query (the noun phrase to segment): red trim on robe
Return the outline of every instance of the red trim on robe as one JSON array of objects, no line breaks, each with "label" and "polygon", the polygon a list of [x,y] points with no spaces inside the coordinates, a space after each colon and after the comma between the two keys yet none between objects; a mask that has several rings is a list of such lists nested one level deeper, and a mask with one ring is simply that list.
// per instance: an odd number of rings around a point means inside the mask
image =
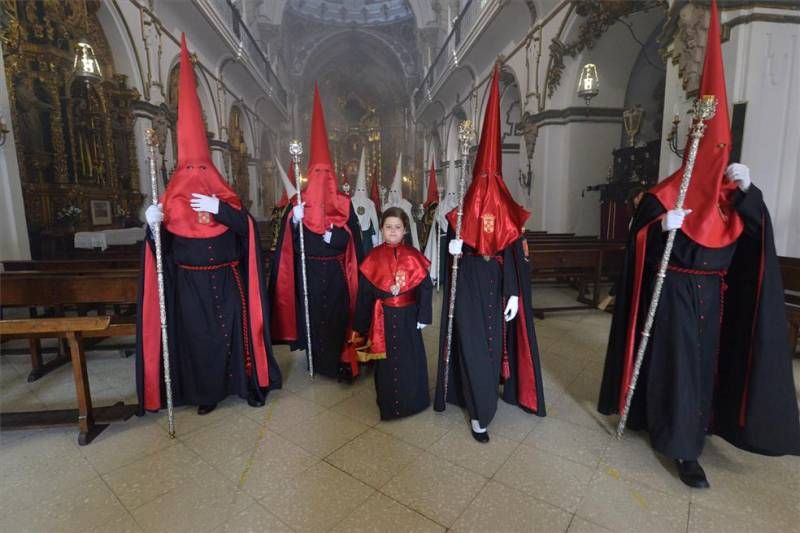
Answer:
[{"label": "red trim on robe", "polygon": [[627,390],[632,378],[634,359],[634,352],[639,305],[648,232],[651,225],[662,219],[664,215],[657,217],[641,228],[636,234],[633,289],[629,314],[623,365],[623,370],[620,382],[619,403],[619,412],[623,413],[627,397]]},{"label": "red trim on robe", "polygon": [[263,388],[269,386],[269,378],[267,354],[267,349],[264,339],[264,320],[258,266],[259,255],[257,249],[255,238],[255,230],[252,217],[248,215],[249,230],[248,235],[248,304],[250,328],[250,336],[252,340],[255,364],[257,373],[258,385]]},{"label": "red trim on robe", "polygon": [[297,341],[298,337],[295,292],[295,279],[294,252],[291,213],[286,218],[280,256],[279,264],[274,266],[277,270],[271,306],[272,311],[270,319],[271,334],[274,341]]},{"label": "red trim on robe", "polygon": [[759,311],[761,292],[763,281],[765,261],[765,249],[764,245],[765,237],[765,220],[762,212],[761,230],[761,251],[759,261],[759,270],[758,285],[754,309],[753,318],[747,364],[739,416],[739,423],[740,427],[744,427],[746,423],[746,413],[750,379],[752,367],[753,347]]},{"label": "red trim on robe", "polygon": [[341,363],[349,364],[353,378],[359,376],[359,363],[357,353],[354,346],[346,341],[352,337],[353,330],[352,326],[356,305],[358,286],[358,264],[354,241],[354,237],[349,226],[346,223],[341,227],[348,233],[349,237],[344,255],[343,267],[350,301],[349,310],[348,324],[340,358]]},{"label": "red trim on robe", "polygon": [[157,279],[157,273],[154,253],[151,249],[149,242],[145,241],[142,308],[142,341],[144,384],[144,409],[150,411],[158,411],[161,407],[161,346],[160,313]]},{"label": "red trim on robe", "polygon": [[[516,325],[517,345],[517,400],[520,405],[534,412],[539,411],[535,374],[536,370],[533,365],[533,358],[527,328],[527,319],[525,309],[525,301],[520,291],[518,297],[520,301]],[[526,286],[526,280],[520,279],[520,272],[515,268],[519,290]],[[513,249],[517,263],[520,258],[516,257],[516,250]]]}]

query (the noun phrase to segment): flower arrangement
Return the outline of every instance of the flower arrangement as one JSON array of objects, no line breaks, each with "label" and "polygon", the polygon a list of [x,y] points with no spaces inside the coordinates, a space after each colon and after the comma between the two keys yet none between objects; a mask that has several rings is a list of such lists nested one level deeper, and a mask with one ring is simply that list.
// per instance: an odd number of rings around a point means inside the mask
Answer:
[{"label": "flower arrangement", "polygon": [[124,207],[120,206],[117,206],[116,211],[116,215],[121,218],[125,219],[129,218],[131,214],[129,210]]},{"label": "flower arrangement", "polygon": [[60,209],[56,214],[56,219],[62,221],[70,223],[75,223],[79,218],[82,211],[80,208],[72,205],[68,205]]}]

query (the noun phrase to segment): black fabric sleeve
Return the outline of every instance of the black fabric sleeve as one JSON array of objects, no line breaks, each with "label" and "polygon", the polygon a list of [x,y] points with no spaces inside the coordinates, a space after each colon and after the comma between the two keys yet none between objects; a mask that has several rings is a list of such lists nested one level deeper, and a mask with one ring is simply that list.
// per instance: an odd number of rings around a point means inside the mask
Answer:
[{"label": "black fabric sleeve", "polygon": [[348,243],[350,236],[348,232],[344,229],[338,227],[334,227],[330,230],[332,235],[330,240],[329,246],[338,250],[344,252]]},{"label": "black fabric sleeve", "polygon": [[752,184],[746,193],[740,190],[736,192],[733,201],[735,208],[742,218],[745,225],[744,231],[746,235],[755,238],[760,239],[762,230],[763,218],[763,194],[756,186]]},{"label": "black fabric sleeve", "polygon": [[248,235],[249,227],[247,213],[244,209],[235,209],[223,201],[219,201],[219,212],[214,216],[216,221],[227,226],[239,235],[244,236]]},{"label": "black fabric sleeve", "polygon": [[376,297],[376,293],[372,285],[363,275],[359,274],[359,283],[356,308],[353,323],[353,329],[361,333],[366,334],[369,330],[371,323],[374,304]]},{"label": "black fabric sleeve", "polygon": [[522,256],[521,241],[519,238],[518,240],[506,247],[503,251],[503,294],[506,298],[512,296],[519,296],[519,287],[517,278],[514,249],[519,246],[518,255]]},{"label": "black fabric sleeve", "polygon": [[429,275],[428,275],[417,288],[417,304],[418,308],[417,317],[417,322],[424,324],[432,324],[432,301],[433,285]]}]

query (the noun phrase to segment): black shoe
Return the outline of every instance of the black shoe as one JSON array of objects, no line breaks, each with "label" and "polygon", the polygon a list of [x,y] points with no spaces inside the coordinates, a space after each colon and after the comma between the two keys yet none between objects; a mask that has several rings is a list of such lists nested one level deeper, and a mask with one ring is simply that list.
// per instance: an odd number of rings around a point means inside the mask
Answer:
[{"label": "black shoe", "polygon": [[254,396],[248,396],[247,401],[248,405],[255,408],[256,407],[262,407],[265,405],[265,401]]},{"label": "black shoe", "polygon": [[675,460],[677,467],[679,476],[682,482],[688,486],[694,488],[709,488],[710,486],[705,473],[697,460]]},{"label": "black shoe", "polygon": [[205,415],[215,410],[217,406],[216,402],[215,404],[205,405],[199,405],[197,409],[197,414],[200,415]]},{"label": "black shoe", "polygon": [[480,443],[488,443],[490,439],[488,432],[488,431],[481,432],[477,432],[473,430],[471,430],[472,435],[475,440]]}]

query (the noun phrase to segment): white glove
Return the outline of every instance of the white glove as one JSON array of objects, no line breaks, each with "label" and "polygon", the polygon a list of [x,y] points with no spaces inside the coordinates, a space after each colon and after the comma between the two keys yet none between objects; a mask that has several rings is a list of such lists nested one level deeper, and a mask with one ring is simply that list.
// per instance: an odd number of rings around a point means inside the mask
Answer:
[{"label": "white glove", "polygon": [[517,316],[519,307],[518,296],[510,296],[504,311],[504,318],[506,322],[513,320]]},{"label": "white glove", "polygon": [[733,163],[727,167],[725,174],[728,179],[736,183],[740,190],[746,193],[751,184],[750,172],[748,166],[738,163]]},{"label": "white glove", "polygon": [[299,224],[303,220],[304,216],[304,208],[305,202],[295,205],[292,210],[292,220],[294,224]]},{"label": "white glove", "polygon": [[377,247],[379,243],[379,240],[377,235],[373,235],[371,238],[373,247]]},{"label": "white glove", "polygon": [[163,205],[160,203],[156,205],[155,204],[151,205],[146,209],[145,216],[147,224],[151,227],[153,227],[157,224],[159,224],[163,221],[164,217],[163,210]]},{"label": "white glove", "polygon": [[662,231],[669,231],[681,228],[686,215],[693,211],[690,209],[674,209],[667,212],[665,217],[661,220]]},{"label": "white glove", "polygon": [[420,330],[424,329],[429,324],[425,324],[418,322],[417,323],[417,329]]},{"label": "white glove", "polygon": [[190,204],[193,210],[197,212],[207,212],[213,214],[217,214],[219,211],[219,199],[217,199],[216,195],[208,196],[196,193],[192,193],[192,199],[190,200]]},{"label": "white glove", "polygon": [[448,250],[451,255],[457,256],[462,254],[463,240],[459,239],[454,239],[449,242],[448,246]]},{"label": "white glove", "polygon": [[323,235],[323,240],[326,244],[330,244],[332,237],[332,233],[333,225],[331,225],[331,226]]}]

